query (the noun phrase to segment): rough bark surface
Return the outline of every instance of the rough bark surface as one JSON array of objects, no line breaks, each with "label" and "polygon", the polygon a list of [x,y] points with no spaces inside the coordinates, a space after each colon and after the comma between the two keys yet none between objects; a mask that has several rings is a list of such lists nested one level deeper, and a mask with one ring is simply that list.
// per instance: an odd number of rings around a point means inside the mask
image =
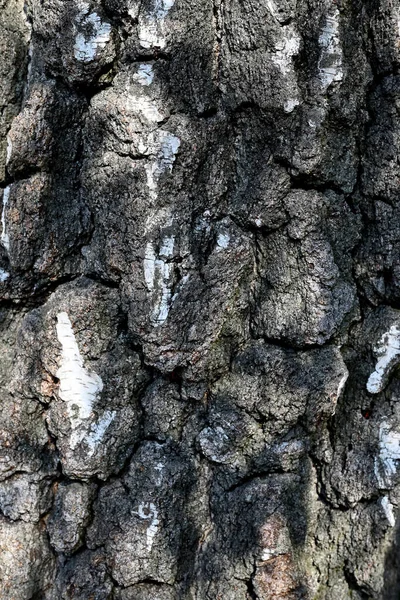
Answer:
[{"label": "rough bark surface", "polygon": [[0,595],[2,600],[394,600],[400,598],[400,478],[396,470],[400,455],[400,277],[400,2],[385,0],[0,0],[0,181],[2,201],[0,265]]}]

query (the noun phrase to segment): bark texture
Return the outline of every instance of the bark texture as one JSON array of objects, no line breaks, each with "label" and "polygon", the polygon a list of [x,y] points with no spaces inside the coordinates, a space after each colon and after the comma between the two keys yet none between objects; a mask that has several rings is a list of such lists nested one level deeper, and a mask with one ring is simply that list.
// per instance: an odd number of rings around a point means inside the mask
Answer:
[{"label": "bark texture", "polygon": [[0,0],[0,182],[2,199],[0,269],[0,595],[2,600],[391,600],[400,598],[400,479],[396,470],[400,455],[400,257],[400,3],[391,0]]}]

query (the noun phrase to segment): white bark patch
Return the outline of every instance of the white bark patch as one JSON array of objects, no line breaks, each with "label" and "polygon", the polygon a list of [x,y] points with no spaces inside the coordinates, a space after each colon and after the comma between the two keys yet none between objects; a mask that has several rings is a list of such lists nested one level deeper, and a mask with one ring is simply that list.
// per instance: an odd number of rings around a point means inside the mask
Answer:
[{"label": "white bark patch", "polygon": [[173,236],[165,236],[162,241],[160,246],[159,255],[160,257],[165,258],[171,258],[173,255],[174,246],[175,242],[175,237]]},{"label": "white bark patch", "polygon": [[28,67],[26,84],[28,87],[31,80],[32,70],[33,50],[33,44],[32,39],[31,39],[28,52]]},{"label": "white bark patch", "polygon": [[300,103],[298,99],[296,98],[291,98],[287,100],[284,105],[284,111],[287,113],[291,113]]},{"label": "white bark patch", "polygon": [[282,27],[282,36],[275,46],[275,51],[272,55],[271,59],[274,64],[278,67],[282,74],[286,76],[295,75],[293,64],[293,57],[298,54],[300,47],[300,36],[292,25]]},{"label": "white bark patch", "polygon": [[103,415],[98,421],[97,423],[91,423],[88,429],[87,424],[80,426],[72,432],[70,439],[70,447],[73,449],[83,442],[88,446],[88,456],[92,457],[101,441],[102,441],[105,433],[109,426],[116,416],[116,411],[110,411],[106,410]]},{"label": "white bark patch", "polygon": [[149,242],[146,246],[144,262],[144,276],[148,291],[151,292],[154,290],[155,278],[155,270],[156,254],[152,243]]},{"label": "white bark patch", "polygon": [[[138,151],[153,158],[145,165],[145,169],[150,199],[155,202],[158,196],[158,182],[162,174],[167,171],[171,172],[175,161],[176,155],[181,144],[180,138],[167,131],[152,127],[149,134],[141,139],[138,146]],[[137,114],[145,119],[150,124],[155,125],[163,121],[165,117],[160,111],[154,101],[145,93],[140,91],[136,85],[136,93],[131,93],[127,105],[127,109]],[[154,75],[151,65],[142,64],[139,68],[139,70],[134,77],[139,84],[144,85],[150,85],[153,80]]]},{"label": "white bark patch", "polygon": [[153,280],[148,289],[155,290],[156,298],[154,307],[151,318],[153,325],[157,327],[163,324],[167,319],[171,302],[171,294],[170,283],[171,267],[162,257],[154,260]]},{"label": "white bark patch", "polygon": [[3,203],[1,221],[2,224],[1,243],[8,253],[10,249],[10,243],[9,236],[6,231],[6,212],[9,199],[10,192],[11,186],[9,186],[4,189],[3,196]]},{"label": "white bark patch", "polygon": [[161,290],[161,294],[152,314],[152,321],[155,327],[159,327],[161,325],[167,320],[171,303],[171,296],[170,281],[171,269],[170,265],[162,260],[156,262],[156,273],[158,270],[159,276],[159,283]]},{"label": "white bark patch", "polygon": [[383,421],[380,426],[379,435],[379,457],[375,459],[375,475],[380,489],[387,489],[391,487],[393,478],[395,476],[397,469],[397,461],[400,460],[400,432],[397,432],[390,429],[390,425],[385,421]]},{"label": "white bark patch", "polygon": [[0,267],[0,282],[4,282],[9,278],[10,274],[2,269]]},{"label": "white bark patch", "polygon": [[162,207],[155,210],[150,211],[146,219],[145,226],[145,234],[153,234],[156,232],[165,230],[173,226],[173,219],[171,216],[171,212],[170,208],[166,207]]},{"label": "white bark patch", "polygon": [[279,23],[283,25],[289,19],[291,15],[287,10],[285,6],[282,6],[282,0],[278,0],[278,4],[273,0],[266,0],[266,6],[269,12],[274,19]]},{"label": "white bark patch", "polygon": [[349,376],[349,372],[347,371],[342,378],[339,383],[337,392],[336,397],[338,399],[339,399],[345,387],[345,385]]},{"label": "white bark patch", "polygon": [[147,549],[150,553],[154,542],[154,539],[158,531],[159,525],[158,512],[156,507],[154,503],[150,502],[146,502],[139,505],[137,514],[141,519],[151,521],[146,531],[146,543]]},{"label": "white bark patch", "polygon": [[87,31],[77,33],[75,38],[74,53],[75,57],[78,61],[87,63],[95,60],[97,52],[105,47],[110,40],[111,24],[102,21],[98,14],[94,12],[89,14],[89,3],[82,3],[80,6],[81,10],[77,18],[77,21],[80,27]]},{"label": "white bark patch", "polygon": [[165,33],[166,29],[165,24],[165,20],[171,8],[173,7],[175,0],[155,0],[153,9],[148,15],[139,15],[139,39],[140,45],[144,48],[150,48],[157,47],[162,49],[166,46]]},{"label": "white bark patch", "polygon": [[179,293],[189,280],[190,278],[190,274],[185,274],[180,281],[176,291],[171,300],[171,305],[173,304],[177,297]]},{"label": "white bark patch", "polygon": [[[157,107],[148,97],[143,95],[137,96],[132,95],[129,99],[127,106],[128,110],[138,113],[143,117],[150,123],[158,123],[162,121],[164,117],[160,112]],[[147,148],[147,145],[144,147]]]},{"label": "white bark patch", "polygon": [[150,198],[154,201],[157,200],[158,194],[157,177],[156,179],[157,167],[157,162],[152,162],[145,165],[145,169],[148,189]]},{"label": "white bark patch", "polygon": [[379,341],[374,349],[374,353],[378,360],[375,366],[375,370],[370,376],[367,383],[367,389],[371,394],[376,394],[382,391],[387,384],[390,374],[400,361],[400,329],[394,324],[387,333],[385,333]]},{"label": "white bark patch", "polygon": [[267,561],[272,558],[276,556],[276,552],[274,549],[270,550],[268,549],[264,549],[261,556],[261,560],[263,561]]},{"label": "white bark patch", "polygon": [[[59,396],[67,404],[67,410],[73,432],[78,429],[84,421],[91,417],[93,405],[103,388],[103,383],[101,378],[95,373],[88,371],[84,366],[82,357],[79,350],[68,314],[66,312],[62,312],[57,315],[57,323],[56,328],[58,339],[62,347],[61,364],[56,374],[60,381]],[[71,446],[72,450],[78,442],[78,436],[76,431],[75,436],[71,436]]]},{"label": "white bark patch", "polygon": [[159,155],[160,163],[163,172],[167,170],[172,171],[174,161],[179,148],[181,143],[178,137],[168,132],[162,132],[161,146]]},{"label": "white bark patch", "polygon": [[162,174],[168,171],[172,172],[173,165],[181,142],[178,137],[166,131],[160,130],[158,133],[158,139],[155,143],[157,150],[157,155],[155,159],[146,165],[145,170],[146,168],[147,183],[150,194],[150,198],[154,201],[157,199],[158,193],[158,182]]},{"label": "white bark patch", "polygon": [[163,473],[165,466],[166,465],[162,462],[158,462],[154,467],[158,474],[157,474],[155,482],[157,486],[158,486],[162,485],[163,481],[164,478]]},{"label": "white bark patch", "polygon": [[92,456],[103,438],[106,431],[114,419],[116,415],[116,411],[110,411],[106,410],[103,415],[96,424],[92,424],[91,428],[85,440],[89,448],[88,456]]},{"label": "white bark patch", "polygon": [[[172,266],[166,261],[173,256],[175,240],[174,236],[165,236],[162,240],[157,254],[154,243],[148,242],[145,249],[145,254],[143,263],[144,279],[154,307],[150,318],[153,325],[159,328],[167,319],[172,301],[171,282]],[[172,172],[174,162],[181,143],[179,138],[168,131],[156,130],[151,133],[143,144],[142,151],[154,156],[145,166],[149,197],[153,204],[157,201],[158,195],[159,181],[162,175],[167,172]],[[158,121],[162,118],[156,106],[145,96],[137,98],[131,97],[131,102],[137,102],[137,106],[132,106],[146,116],[149,121]],[[146,231],[158,223],[153,211],[146,226]]]},{"label": "white bark patch", "polygon": [[326,18],[326,23],[322,30],[319,39],[319,43],[321,51],[318,67],[319,69],[319,76],[323,90],[325,92],[332,83],[342,81],[343,77],[343,69],[342,65],[343,55],[339,32],[340,13],[336,6]]},{"label": "white bark patch", "polygon": [[8,164],[11,158],[12,154],[12,143],[11,139],[8,134],[7,137],[7,141],[6,160],[6,165]]},{"label": "white bark patch", "polygon": [[141,85],[145,86],[149,86],[153,83],[154,75],[153,68],[151,64],[140,64],[137,72],[134,76],[134,79]]},{"label": "white bark patch", "polygon": [[393,510],[393,506],[390,502],[388,496],[384,496],[381,500],[381,505],[385,514],[386,517],[391,527],[395,526],[396,521]]},{"label": "white bark patch", "polygon": [[154,303],[154,307],[151,316],[152,324],[156,327],[160,326],[167,320],[172,300],[171,285],[172,265],[166,261],[173,257],[175,240],[174,236],[166,236],[161,240],[160,248],[157,256],[153,243],[148,243],[146,247],[144,262],[144,276],[147,288],[152,297]]},{"label": "white bark patch", "polygon": [[296,72],[294,66],[293,58],[299,53],[301,38],[293,25],[281,26],[281,35],[275,44],[275,48],[271,55],[271,61],[279,70],[285,81],[286,93],[285,91],[286,99],[283,104],[283,110],[287,113],[291,113],[300,102],[298,97],[299,95]]},{"label": "white bark patch", "polygon": [[277,16],[277,8],[275,2],[272,0],[267,0],[267,2],[266,4],[269,11],[274,18],[278,17]]}]

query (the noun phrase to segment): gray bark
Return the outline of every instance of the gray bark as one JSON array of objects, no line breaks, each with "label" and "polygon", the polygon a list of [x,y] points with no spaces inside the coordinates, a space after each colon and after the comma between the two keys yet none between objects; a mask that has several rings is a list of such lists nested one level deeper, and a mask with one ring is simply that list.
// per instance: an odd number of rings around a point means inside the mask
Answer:
[{"label": "gray bark", "polygon": [[0,181],[2,200],[0,264],[0,597],[4,600],[330,600],[399,599],[400,407],[400,159],[400,4],[392,0],[33,0],[0,0]]}]

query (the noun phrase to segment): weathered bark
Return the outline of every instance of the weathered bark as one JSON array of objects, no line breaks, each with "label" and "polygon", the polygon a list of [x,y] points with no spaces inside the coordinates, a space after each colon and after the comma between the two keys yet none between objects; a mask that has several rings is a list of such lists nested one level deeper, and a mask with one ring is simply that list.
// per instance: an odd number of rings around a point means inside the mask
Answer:
[{"label": "weathered bark", "polygon": [[400,527],[397,516],[400,491],[397,463],[400,457],[400,273],[400,3],[390,0],[48,0],[0,0],[0,182],[3,197],[0,261],[0,597],[4,600],[246,600],[295,600],[396,599],[400,597]]}]

